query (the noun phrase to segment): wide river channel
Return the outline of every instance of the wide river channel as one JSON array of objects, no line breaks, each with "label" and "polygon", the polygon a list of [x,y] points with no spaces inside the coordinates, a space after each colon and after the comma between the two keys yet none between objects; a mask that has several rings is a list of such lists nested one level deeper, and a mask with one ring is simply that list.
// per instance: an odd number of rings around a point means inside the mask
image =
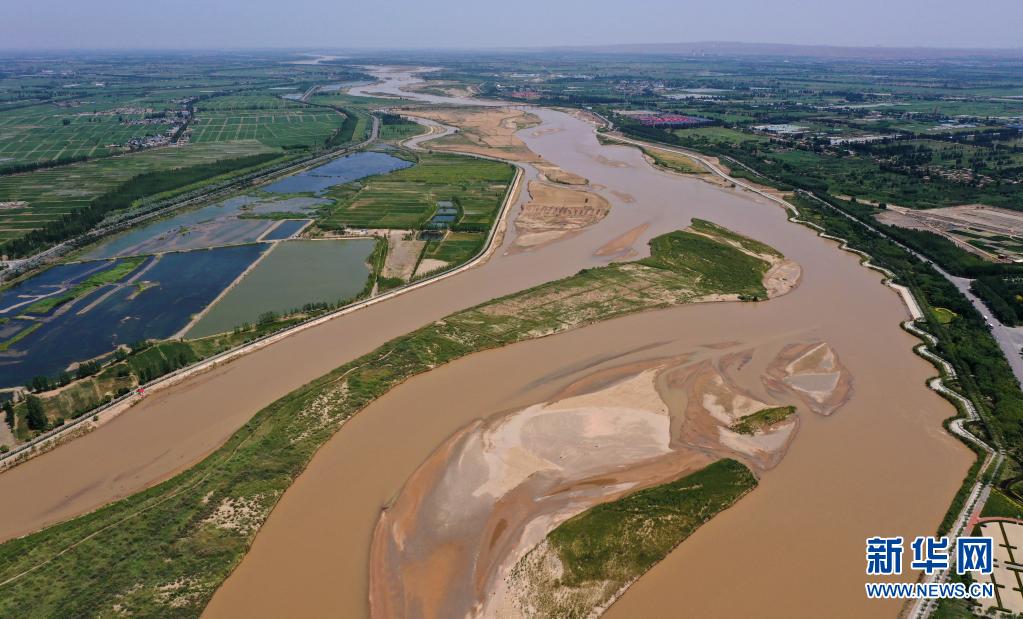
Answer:
[{"label": "wide river channel", "polygon": [[[350,420],[316,455],[261,528],[250,552],[206,609],[209,616],[367,616],[368,549],[381,509],[437,446],[471,420],[545,401],[571,382],[595,370],[720,345],[760,346],[806,340],[827,340],[854,378],[852,398],[830,418],[802,412],[799,433],[782,463],[762,476],[760,487],[701,528],[633,586],[607,613],[611,617],[687,616],[830,617],[896,616],[900,604],[864,599],[864,538],[874,535],[928,535],[934,532],[972,460],[971,452],[944,432],[940,422],[955,410],[924,385],[935,370],[911,351],[918,341],[899,327],[909,316],[899,297],[856,257],[787,218],[784,209],[755,195],[656,170],[633,147],[600,145],[591,124],[558,110],[532,109],[543,123],[518,134],[536,154],[585,178],[613,204],[609,217],[576,236],[526,253],[504,253],[515,239],[512,225],[492,259],[477,268],[314,327],[156,394],[96,431],[0,475],[0,493],[5,503],[0,540],[20,535],[89,510],[160,481],[207,455],[262,407],[307,382],[393,338],[457,310],[606,262],[595,251],[625,234],[639,256],[651,237],[686,226],[692,217],[705,218],[769,244],[803,266],[803,280],[793,292],[764,303],[712,303],[648,312],[468,357],[403,383]],[[384,93],[390,82],[361,90]],[[514,219],[523,196],[507,216]]]}]

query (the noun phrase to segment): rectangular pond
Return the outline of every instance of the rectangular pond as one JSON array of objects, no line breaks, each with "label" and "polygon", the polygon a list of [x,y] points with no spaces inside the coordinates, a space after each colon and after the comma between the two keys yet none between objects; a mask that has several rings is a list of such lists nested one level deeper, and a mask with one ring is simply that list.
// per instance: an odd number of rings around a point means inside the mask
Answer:
[{"label": "rectangular pond", "polygon": [[289,239],[305,227],[312,220],[283,220],[280,224],[265,235],[261,240],[269,241]]},{"label": "rectangular pond", "polygon": [[86,360],[113,351],[119,345],[150,338],[168,338],[189,323],[193,315],[201,311],[247,268],[268,248],[266,243],[169,254],[151,259],[156,261],[136,282],[129,284],[124,282],[103,286],[62,308],[33,332],[6,351],[0,353],[0,387],[22,385],[39,375],[55,376],[73,362]]},{"label": "rectangular pond", "polygon": [[84,259],[95,259],[215,247],[223,245],[253,242],[272,226],[273,221],[260,219],[239,219],[243,207],[259,202],[258,198],[251,196],[239,196],[195,210],[181,212],[170,217],[137,227],[112,237],[84,254]]},{"label": "rectangular pond", "polygon": [[0,318],[15,315],[22,309],[39,299],[60,294],[72,288],[92,275],[108,269],[114,266],[115,261],[95,261],[54,266],[34,276],[23,281],[0,293]]},{"label": "rectangular pond", "polygon": [[276,193],[297,193],[310,192],[319,195],[331,187],[375,175],[391,172],[412,166],[412,162],[379,152],[360,152],[336,159],[325,164],[282,179],[266,187],[265,191]]},{"label": "rectangular pond", "polygon": [[308,303],[333,303],[353,297],[363,289],[370,273],[367,263],[377,241],[373,239],[356,239],[352,240],[296,240],[282,242],[231,290],[212,307],[187,333],[187,337],[196,338],[231,330],[244,322],[255,323],[264,312],[285,313],[299,308]]}]

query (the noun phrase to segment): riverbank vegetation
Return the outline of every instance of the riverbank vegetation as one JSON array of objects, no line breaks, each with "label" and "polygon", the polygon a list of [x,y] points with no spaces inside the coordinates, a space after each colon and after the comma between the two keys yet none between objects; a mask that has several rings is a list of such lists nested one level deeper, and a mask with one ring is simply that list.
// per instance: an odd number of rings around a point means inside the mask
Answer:
[{"label": "riverbank vegetation", "polygon": [[[990,443],[1004,448],[1012,460],[1002,470],[1002,489],[1011,494],[1018,493],[1014,480],[1023,461],[1023,393],[1011,369],[979,312],[945,277],[895,243],[879,235],[841,213],[846,204],[832,199],[826,204],[806,197],[797,197],[795,201],[804,218],[823,227],[829,234],[849,240],[850,247],[869,253],[876,263],[894,272],[898,281],[911,288],[925,315],[923,327],[938,338],[937,353],[952,364],[958,374],[955,378],[945,377],[946,385],[964,394],[980,412],[982,422],[969,428]],[[954,504],[941,526],[945,529],[954,517],[957,510]],[[956,319],[947,320],[950,311]]]},{"label": "riverbank vegetation", "polygon": [[544,541],[524,556],[512,570],[509,580],[517,598],[517,607],[523,609],[525,617],[550,617],[583,618],[614,601],[628,586],[665,557],[699,527],[756,487],[758,481],[748,468],[735,460],[723,459],[675,481],[635,492],[617,500],[600,504],[566,521],[550,532]]},{"label": "riverbank vegetation", "polygon": [[[269,511],[318,449],[353,414],[407,379],[469,354],[559,332],[638,311],[692,302],[711,295],[737,295],[766,272],[767,262],[745,260],[751,257],[729,243],[686,231],[661,236],[651,244],[651,265],[633,261],[593,269],[459,312],[390,342],[293,392],[259,412],[220,448],[200,463],[157,486],[67,522],[0,546],[0,614],[93,615],[117,611],[140,616],[198,616],[217,588],[244,555]],[[705,250],[716,242],[716,255],[728,262],[725,268],[686,253]],[[244,504],[243,514],[226,524],[216,516],[219,509]],[[753,267],[753,274],[735,271]]]},{"label": "riverbank vegetation", "polygon": [[795,413],[795,406],[781,406],[762,409],[742,418],[731,426],[731,430],[740,434],[753,435],[759,431],[770,427],[786,419]]}]

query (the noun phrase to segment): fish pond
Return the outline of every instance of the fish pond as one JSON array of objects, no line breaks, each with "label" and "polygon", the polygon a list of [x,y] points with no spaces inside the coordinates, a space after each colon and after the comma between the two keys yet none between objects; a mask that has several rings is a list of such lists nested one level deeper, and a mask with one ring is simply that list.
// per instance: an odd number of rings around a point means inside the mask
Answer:
[{"label": "fish pond", "polygon": [[[50,315],[39,321],[40,326],[0,354],[0,386],[8,387],[26,383],[38,375],[55,376],[74,362],[87,360],[114,351],[117,346],[151,338],[167,338],[183,328],[193,316],[209,304],[268,248],[268,244],[253,244],[216,249],[168,254],[150,258],[123,280],[102,286],[60,307]],[[51,269],[36,277],[54,279]],[[87,267],[80,265],[65,265],[65,269]],[[23,284],[39,287],[30,279]],[[22,321],[14,317],[8,324]]]},{"label": "fish pond", "polygon": [[373,251],[376,241],[372,239],[348,240],[295,240],[278,243],[271,253],[210,309],[187,333],[187,337],[196,338],[231,330],[244,322],[255,323],[261,314],[268,312],[284,313],[299,308],[308,303],[334,303],[352,298],[363,290],[371,271],[366,263]]},{"label": "fish pond", "polygon": [[262,240],[269,241],[282,240],[289,239],[304,228],[311,220],[283,220],[280,224],[265,235]]},{"label": "fish pond", "polygon": [[412,162],[380,152],[361,152],[339,158],[322,165],[282,179],[265,187],[265,191],[273,193],[299,193],[310,192],[319,195],[331,187],[376,175],[391,172],[412,166]]}]

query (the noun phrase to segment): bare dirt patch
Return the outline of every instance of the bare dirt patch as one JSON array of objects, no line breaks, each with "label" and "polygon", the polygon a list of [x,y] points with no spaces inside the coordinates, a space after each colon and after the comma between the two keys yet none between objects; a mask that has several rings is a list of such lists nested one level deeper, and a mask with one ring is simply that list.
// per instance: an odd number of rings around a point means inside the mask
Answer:
[{"label": "bare dirt patch", "polygon": [[446,109],[416,109],[402,110],[405,115],[423,118],[459,128],[459,133],[432,140],[428,144],[429,149],[444,150],[474,153],[507,160],[523,162],[537,162],[541,159],[527,147],[524,142],[515,135],[516,131],[540,124],[540,120],[534,115],[519,109],[507,108],[468,108]]},{"label": "bare dirt patch", "polygon": [[410,231],[400,230],[381,230],[372,232],[387,237],[388,251],[381,273],[382,277],[393,278],[399,278],[407,281],[412,278],[418,259],[425,245],[425,241],[416,239],[414,234]]},{"label": "bare dirt patch", "polygon": [[614,256],[621,259],[633,257],[638,254],[634,246],[638,239],[649,227],[650,223],[645,223],[629,230],[608,242],[596,250],[595,255],[602,256]]},{"label": "bare dirt patch", "polygon": [[538,181],[531,181],[528,186],[531,199],[522,209],[515,222],[518,234],[514,249],[521,251],[547,244],[566,237],[570,234],[596,223],[604,218],[610,210],[610,203],[603,197],[593,192],[565,187]]}]

